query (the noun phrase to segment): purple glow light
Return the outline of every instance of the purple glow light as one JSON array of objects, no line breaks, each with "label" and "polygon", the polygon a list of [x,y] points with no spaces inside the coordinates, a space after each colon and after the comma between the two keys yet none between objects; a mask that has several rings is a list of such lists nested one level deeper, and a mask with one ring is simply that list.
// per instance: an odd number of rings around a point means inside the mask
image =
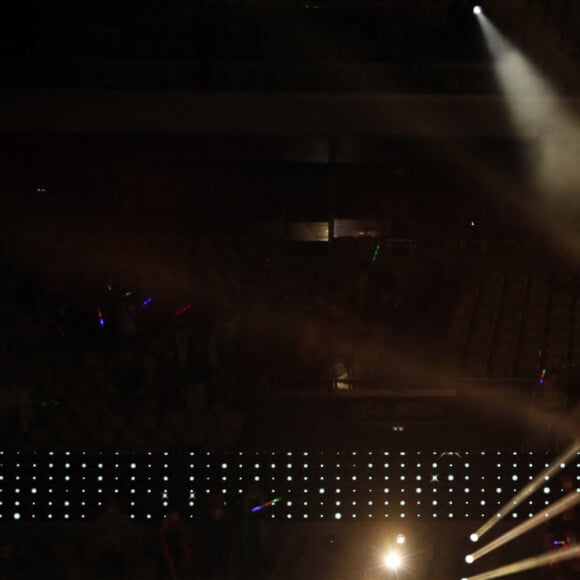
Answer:
[{"label": "purple glow light", "polygon": [[276,498],[272,500],[265,503],[261,505],[256,506],[252,508],[251,507],[251,512],[254,513],[263,509],[274,505],[278,503],[281,499],[282,498]]}]

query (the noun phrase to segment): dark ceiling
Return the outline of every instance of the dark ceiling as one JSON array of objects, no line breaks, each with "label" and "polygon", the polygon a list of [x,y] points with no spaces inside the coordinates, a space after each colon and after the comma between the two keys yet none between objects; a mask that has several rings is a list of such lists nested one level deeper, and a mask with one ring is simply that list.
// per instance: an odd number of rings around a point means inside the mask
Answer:
[{"label": "dark ceiling", "polygon": [[[4,86],[37,87],[157,88],[205,90],[339,90],[434,92],[487,92],[495,90],[485,66],[487,58],[474,14],[472,0],[176,0],[82,2],[29,0],[8,5],[2,19],[0,41],[4,72],[0,81]],[[569,0],[481,0],[488,15],[511,39],[545,66],[560,74],[580,60],[580,3]]]}]

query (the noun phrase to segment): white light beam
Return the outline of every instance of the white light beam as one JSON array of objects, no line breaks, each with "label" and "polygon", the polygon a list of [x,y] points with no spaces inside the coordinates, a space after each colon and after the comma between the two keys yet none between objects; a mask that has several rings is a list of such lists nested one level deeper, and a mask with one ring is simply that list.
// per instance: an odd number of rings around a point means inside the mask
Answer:
[{"label": "white light beam", "polygon": [[465,557],[466,562],[471,563],[516,538],[524,533],[562,513],[574,505],[580,502],[580,493],[577,491],[573,491],[544,510],[510,530],[480,549]]},{"label": "white light beam", "polygon": [[556,204],[574,204],[579,206],[578,190],[580,186],[580,170],[578,162],[578,151],[580,147],[580,124],[575,116],[563,102],[552,86],[541,73],[495,26],[484,14],[480,13],[477,19],[481,26],[488,49],[493,58],[494,69],[499,83],[505,95],[507,105],[515,127],[522,138],[531,140],[535,145],[529,156],[528,163],[536,187],[543,195],[544,200]]},{"label": "white light beam", "polygon": [[486,533],[528,497],[534,493],[538,488],[541,485],[564,467],[566,463],[580,451],[580,441],[575,441],[546,468],[521,490],[494,515],[477,530],[471,536],[472,541],[478,541]]},{"label": "white light beam", "polygon": [[461,580],[489,580],[514,574],[553,563],[560,562],[580,557],[580,545],[574,545],[564,550],[560,550],[555,552],[539,555],[483,573],[470,577],[464,578]]}]

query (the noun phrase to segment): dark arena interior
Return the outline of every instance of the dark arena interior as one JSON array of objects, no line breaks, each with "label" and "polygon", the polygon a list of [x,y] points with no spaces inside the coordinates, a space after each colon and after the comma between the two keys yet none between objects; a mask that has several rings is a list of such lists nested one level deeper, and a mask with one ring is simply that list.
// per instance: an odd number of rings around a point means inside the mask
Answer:
[{"label": "dark arena interior", "polygon": [[0,61],[0,580],[486,580],[496,578],[567,580],[580,578],[580,279],[580,1],[572,0],[106,0],[82,2],[26,0],[3,5]]}]

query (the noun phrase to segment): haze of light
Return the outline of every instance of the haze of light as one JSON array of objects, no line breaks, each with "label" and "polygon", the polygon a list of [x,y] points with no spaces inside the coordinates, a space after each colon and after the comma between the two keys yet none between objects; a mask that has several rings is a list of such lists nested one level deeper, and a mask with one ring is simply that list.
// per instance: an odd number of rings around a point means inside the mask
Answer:
[{"label": "haze of light", "polygon": [[537,188],[547,202],[580,207],[580,166],[578,162],[580,150],[580,130],[578,121],[555,92],[550,84],[521,52],[511,44],[483,13],[477,16],[488,48],[493,58],[496,75],[504,94],[514,125],[523,139],[532,138],[537,144],[530,156],[530,172]]}]

